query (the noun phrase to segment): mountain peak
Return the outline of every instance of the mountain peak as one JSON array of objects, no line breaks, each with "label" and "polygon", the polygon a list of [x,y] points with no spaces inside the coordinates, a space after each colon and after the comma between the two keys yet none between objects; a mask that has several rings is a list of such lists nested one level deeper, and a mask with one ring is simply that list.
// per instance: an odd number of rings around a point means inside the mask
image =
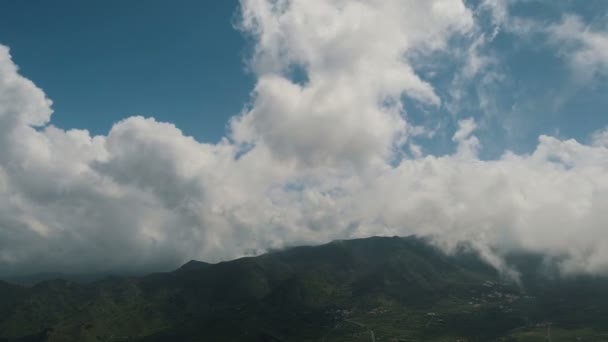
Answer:
[{"label": "mountain peak", "polygon": [[200,270],[204,269],[208,267],[212,264],[201,261],[195,260],[190,260],[181,266],[176,270],[177,272],[188,271],[193,271]]}]

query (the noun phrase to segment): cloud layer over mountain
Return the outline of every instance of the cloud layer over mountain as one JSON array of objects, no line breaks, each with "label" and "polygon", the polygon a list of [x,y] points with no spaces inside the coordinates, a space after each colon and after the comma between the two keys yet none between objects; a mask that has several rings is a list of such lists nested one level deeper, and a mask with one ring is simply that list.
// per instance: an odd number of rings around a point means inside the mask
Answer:
[{"label": "cloud layer over mountain", "polygon": [[[407,116],[406,103],[414,103],[431,111],[444,105],[441,96],[419,65],[419,61],[451,53],[457,42],[467,47],[460,80],[482,72],[493,63],[480,47],[493,36],[479,25],[480,11],[492,8],[493,30],[500,30],[506,14],[489,0],[472,9],[459,0],[408,1],[398,0],[347,1],[343,0],[242,0],[242,17],[238,25],[255,43],[249,65],[257,80],[249,106],[231,120],[228,137],[216,144],[202,143],[184,135],[175,125],[137,116],[118,121],[106,136],[92,136],[85,130],[64,130],[52,125],[52,103],[38,87],[20,75],[7,47],[0,48],[0,274],[52,271],[81,272],[166,270],[192,258],[217,261],[289,245],[375,235],[425,235],[434,237],[436,243],[450,251],[460,242],[469,242],[497,267],[502,267],[500,256],[510,251],[529,250],[560,258],[564,272],[607,272],[608,265],[608,131],[600,129],[590,135],[589,144],[542,135],[533,153],[520,155],[506,151],[500,158],[489,160],[478,157],[484,142],[475,136],[483,128],[472,118],[460,118],[456,129],[450,132],[455,152],[445,155],[429,155],[416,143],[416,136],[432,137],[439,128],[417,125]],[[608,34],[600,30],[585,31],[579,18],[567,17],[546,31],[553,41],[569,42],[560,52],[576,68],[585,68],[598,77],[604,76],[608,58],[603,50]]]}]

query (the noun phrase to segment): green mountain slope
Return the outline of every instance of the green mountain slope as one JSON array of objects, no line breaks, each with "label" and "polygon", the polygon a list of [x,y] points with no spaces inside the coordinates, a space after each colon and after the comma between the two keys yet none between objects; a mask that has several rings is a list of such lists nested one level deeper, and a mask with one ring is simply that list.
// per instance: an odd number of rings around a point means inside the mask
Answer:
[{"label": "green mountain slope", "polygon": [[521,255],[512,257],[512,264],[523,271],[521,286],[502,278],[473,254],[446,255],[419,238],[373,238],[339,241],[316,247],[298,247],[259,256],[214,264],[192,261],[172,272],[154,274],[138,278],[112,278],[84,284],[60,280],[42,282],[30,288],[0,282],[0,341],[370,341],[373,334],[377,341],[478,341],[501,340],[507,341],[564,340],[596,340],[608,337],[608,285],[607,279],[584,277],[561,279],[539,272],[548,268],[537,256]]}]

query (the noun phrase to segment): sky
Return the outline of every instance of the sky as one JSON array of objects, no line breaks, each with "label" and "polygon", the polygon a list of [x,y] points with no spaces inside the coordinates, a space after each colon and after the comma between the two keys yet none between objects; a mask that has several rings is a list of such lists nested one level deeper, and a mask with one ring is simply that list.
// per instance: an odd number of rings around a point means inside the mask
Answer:
[{"label": "sky", "polygon": [[215,262],[283,247],[378,235],[423,235],[449,253],[466,243],[498,270],[511,272],[503,256],[520,251],[540,253],[557,261],[563,273],[608,273],[608,96],[608,5],[605,1],[493,0],[359,0],[123,1],[88,2],[31,0],[0,3],[0,276],[44,272],[146,272],[172,269],[191,259]]},{"label": "sky", "polygon": [[0,43],[11,48],[11,54],[20,68],[20,74],[35,81],[54,102],[53,124],[66,129],[85,128],[93,134],[106,134],[116,121],[135,114],[150,116],[175,123],[186,133],[206,142],[217,142],[225,135],[227,119],[240,112],[253,86],[253,78],[245,69],[246,38],[234,26],[238,4],[237,0],[211,1],[180,0],[172,3],[162,0],[136,1],[115,0],[88,2],[73,0],[60,0],[52,3],[42,0],[25,1],[3,1],[0,5]]}]

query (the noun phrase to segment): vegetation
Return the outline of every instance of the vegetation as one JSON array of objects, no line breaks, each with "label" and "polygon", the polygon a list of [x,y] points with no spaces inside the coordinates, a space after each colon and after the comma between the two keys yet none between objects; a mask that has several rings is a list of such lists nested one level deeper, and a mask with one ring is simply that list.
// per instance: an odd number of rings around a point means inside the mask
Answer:
[{"label": "vegetation", "polygon": [[464,251],[449,257],[419,238],[374,238],[340,241],[316,247],[298,247],[254,257],[214,264],[192,261],[173,272],[154,274],[139,278],[109,278],[91,283],[79,283],[63,280],[45,281],[29,287],[0,283],[0,341],[371,341],[373,337],[377,341],[589,341],[608,340],[608,279],[593,277],[558,278],[540,257],[528,255],[513,256],[509,261],[523,273],[520,285],[502,277],[473,254]]}]

